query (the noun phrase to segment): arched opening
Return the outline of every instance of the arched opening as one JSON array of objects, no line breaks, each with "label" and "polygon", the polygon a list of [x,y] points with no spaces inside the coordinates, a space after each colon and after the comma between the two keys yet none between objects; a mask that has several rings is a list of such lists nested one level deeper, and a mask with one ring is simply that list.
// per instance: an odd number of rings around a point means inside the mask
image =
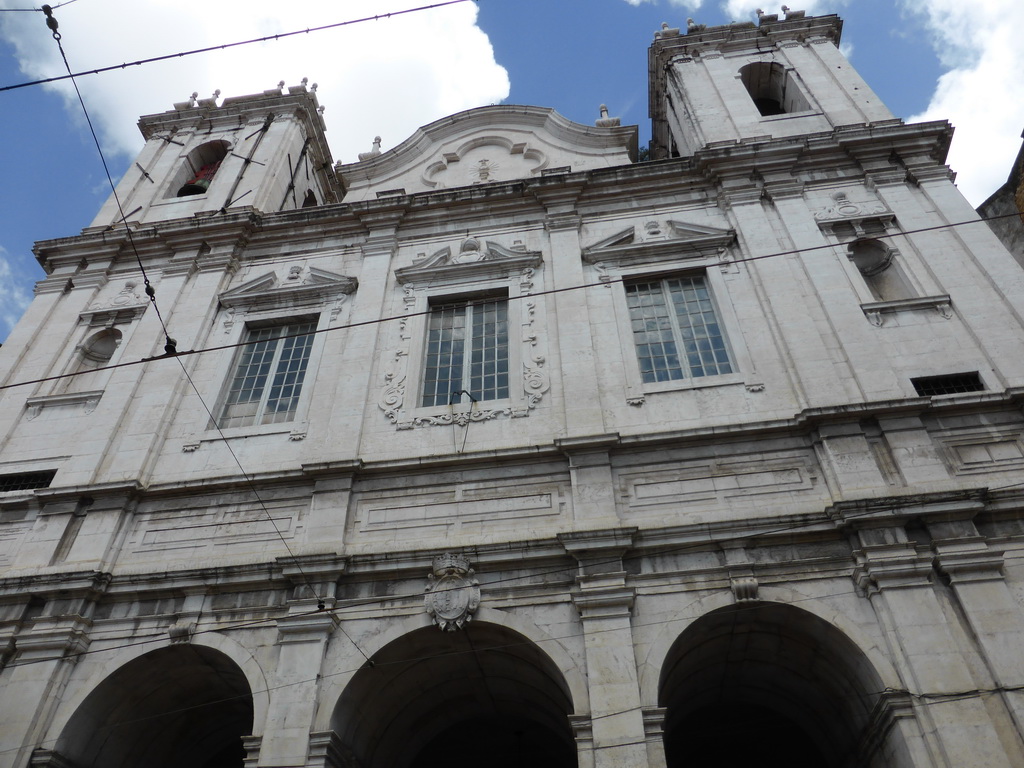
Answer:
[{"label": "arched opening", "polygon": [[217,140],[203,144],[188,153],[183,164],[171,183],[170,190],[176,197],[184,197],[205,194],[209,187],[222,162],[228,154],[230,146],[225,140]]},{"label": "arched opening", "polygon": [[875,299],[879,301],[893,301],[913,297],[911,286],[896,259],[896,251],[878,240],[870,239],[862,239],[849,244],[849,257],[857,268]]},{"label": "arched opening", "polygon": [[117,328],[108,328],[93,334],[78,347],[77,359],[71,372],[76,374],[65,380],[65,391],[70,393],[75,392],[84,392],[101,387],[105,378],[95,371],[109,364],[122,340],[122,334]]},{"label": "arched opening", "polygon": [[253,708],[251,692],[243,672],[229,657],[213,649],[185,644],[167,647],[146,654],[122,666],[102,682],[80,705],[62,732],[54,749],[66,763],[82,768],[116,768],[145,765],[149,768],[178,768],[186,765],[198,768],[242,768],[245,755],[241,738],[253,732]]},{"label": "arched opening", "polygon": [[353,677],[339,700],[332,717],[332,728],[362,768],[446,768],[457,760],[460,764],[507,768],[576,768],[576,751],[568,716],[574,709],[565,679],[549,657],[523,635],[493,624],[473,621],[460,631],[444,632],[435,627],[419,629],[385,646],[372,657],[373,667],[366,665]]},{"label": "arched opening", "polygon": [[783,765],[787,768],[840,768],[881,765],[879,752],[863,754],[863,745],[874,742],[867,738],[883,686],[876,672],[858,648],[834,626],[803,610],[779,604],[742,604],[712,612],[693,623],[672,645],[662,671],[659,690],[660,705],[667,708],[664,739],[668,768],[687,766],[718,768],[740,765]]},{"label": "arched opening", "polygon": [[762,116],[769,116],[810,110],[810,104],[785,68],[777,62],[753,62],[740,68],[740,79]]}]

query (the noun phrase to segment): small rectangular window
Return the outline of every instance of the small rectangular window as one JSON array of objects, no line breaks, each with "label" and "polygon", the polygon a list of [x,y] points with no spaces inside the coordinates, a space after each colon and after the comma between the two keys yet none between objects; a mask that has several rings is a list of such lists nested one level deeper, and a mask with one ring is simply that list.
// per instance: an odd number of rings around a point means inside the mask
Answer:
[{"label": "small rectangular window", "polygon": [[0,475],[0,492],[24,490],[29,490],[48,487],[51,483],[56,474],[56,470],[43,470],[45,471],[25,472]]},{"label": "small rectangular window", "polygon": [[705,276],[697,275],[656,280],[639,280],[626,283],[625,288],[641,375],[644,383],[652,383],[733,373],[733,367],[726,338],[718,318]]},{"label": "small rectangular window", "polygon": [[968,372],[964,373],[948,374],[938,376],[922,377],[910,379],[918,395],[923,397],[939,395],[984,391],[985,387],[977,372]]},{"label": "small rectangular window", "polygon": [[432,306],[428,319],[423,384],[422,405],[426,407],[451,404],[453,392],[467,391],[478,401],[509,398],[508,299],[495,299],[444,303]]},{"label": "small rectangular window", "polygon": [[294,419],[313,341],[314,322],[298,322],[285,325],[248,329],[245,345],[240,348],[234,368],[234,372],[220,417],[221,428],[288,422]]}]

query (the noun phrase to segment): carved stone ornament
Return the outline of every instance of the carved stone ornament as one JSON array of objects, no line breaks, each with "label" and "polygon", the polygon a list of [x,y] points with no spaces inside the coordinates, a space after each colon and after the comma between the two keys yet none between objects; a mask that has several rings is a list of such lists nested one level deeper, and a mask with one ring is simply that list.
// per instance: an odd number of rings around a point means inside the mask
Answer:
[{"label": "carved stone ornament", "polygon": [[472,617],[480,602],[480,590],[478,581],[474,578],[474,572],[466,558],[448,553],[433,558],[432,569],[425,591],[425,608],[437,626],[443,631],[454,631],[463,627]]}]

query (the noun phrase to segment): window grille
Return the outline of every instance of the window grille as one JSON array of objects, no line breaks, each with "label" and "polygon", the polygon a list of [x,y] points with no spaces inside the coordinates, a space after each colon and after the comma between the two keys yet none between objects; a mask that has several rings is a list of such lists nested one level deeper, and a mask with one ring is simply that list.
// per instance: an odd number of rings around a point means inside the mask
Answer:
[{"label": "window grille", "polygon": [[704,275],[625,283],[625,288],[639,364],[643,381],[650,383],[733,373],[727,341],[721,326]]},{"label": "window grille", "polygon": [[43,470],[45,471],[26,472],[0,475],[0,492],[24,490],[29,490],[48,487],[51,483],[56,474],[56,470]]},{"label": "window grille", "polygon": [[249,330],[245,345],[240,349],[233,376],[219,423],[222,428],[285,422],[294,420],[314,337],[315,323],[305,322]]},{"label": "window grille", "polygon": [[977,372],[967,372],[910,379],[918,395],[923,397],[939,395],[984,391],[985,387]]},{"label": "window grille", "polygon": [[422,401],[423,406],[450,405],[453,393],[466,390],[478,401],[509,398],[509,364],[508,303],[506,299],[484,301],[447,303],[432,306],[428,320]]}]

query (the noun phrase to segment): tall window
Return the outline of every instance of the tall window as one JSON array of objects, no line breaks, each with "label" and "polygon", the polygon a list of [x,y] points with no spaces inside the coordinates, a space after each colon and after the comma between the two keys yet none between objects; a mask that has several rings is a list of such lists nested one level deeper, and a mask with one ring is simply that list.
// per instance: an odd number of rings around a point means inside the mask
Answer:
[{"label": "tall window", "polygon": [[722,330],[704,275],[696,275],[655,280],[641,280],[625,283],[625,289],[643,382],[650,383],[733,373],[725,334]]},{"label": "tall window", "polygon": [[768,116],[804,111],[812,107],[800,91],[793,78],[782,65],[776,62],[753,62],[740,69],[740,79],[761,115]]},{"label": "tall window", "polygon": [[315,322],[301,322],[287,325],[250,329],[244,346],[240,348],[231,383],[221,414],[220,424],[222,428],[286,422],[294,419],[314,337]]},{"label": "tall window", "polygon": [[432,306],[429,317],[422,402],[423,406],[448,405],[452,400],[452,394],[464,390],[480,401],[509,398],[509,366],[508,303],[506,299],[450,303]]}]

